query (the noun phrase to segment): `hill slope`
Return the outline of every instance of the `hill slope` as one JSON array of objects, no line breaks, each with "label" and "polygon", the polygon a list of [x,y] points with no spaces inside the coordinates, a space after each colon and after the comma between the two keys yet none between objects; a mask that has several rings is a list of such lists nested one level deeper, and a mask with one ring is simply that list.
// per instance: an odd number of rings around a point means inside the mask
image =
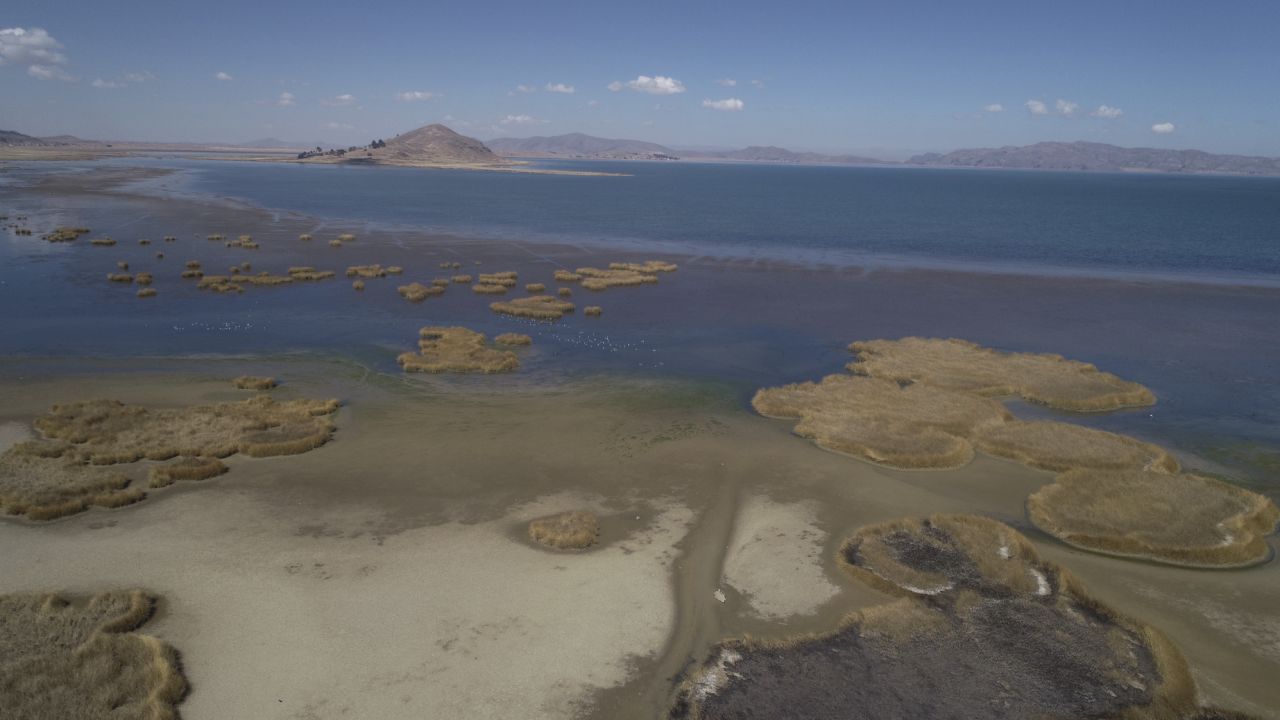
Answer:
[{"label": "hill slope", "polygon": [[396,165],[420,167],[490,167],[511,165],[478,140],[458,134],[444,125],[431,124],[399,135],[391,139],[366,146],[299,153],[295,160],[304,162]]},{"label": "hill slope", "polygon": [[1029,169],[1108,171],[1138,170],[1145,171],[1193,173],[1204,172],[1268,175],[1280,175],[1280,158],[1212,154],[1196,150],[1176,150],[1149,148],[1126,148],[1107,144],[1077,141],[1073,142],[1043,142],[1027,146],[1008,146],[997,148],[964,149],[945,154],[929,153],[912,157],[908,162],[916,165]]},{"label": "hill slope", "polygon": [[797,152],[775,146],[751,146],[740,150],[694,153],[690,156],[750,162],[793,163],[813,164],[818,163],[849,164],[892,164],[881,160],[851,155],[831,155],[808,152]]},{"label": "hill slope", "polygon": [[662,145],[635,140],[602,138],[579,133],[572,133],[558,136],[538,136],[526,138],[498,138],[488,141],[488,146],[501,155],[532,157],[562,157],[604,159],[677,159],[678,153]]}]

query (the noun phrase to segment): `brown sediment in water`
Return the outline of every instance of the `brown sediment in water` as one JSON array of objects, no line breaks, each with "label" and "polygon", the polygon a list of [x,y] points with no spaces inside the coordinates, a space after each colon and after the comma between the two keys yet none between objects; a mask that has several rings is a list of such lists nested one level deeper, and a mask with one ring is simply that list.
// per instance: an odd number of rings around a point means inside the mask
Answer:
[{"label": "brown sediment in water", "polygon": [[176,650],[157,638],[135,632],[154,615],[155,598],[140,590],[105,592],[90,596],[68,596],[32,593],[0,595],[0,712],[4,717],[37,720],[72,718],[118,718],[122,720],[171,720],[178,717],[177,707],[188,691]]},{"label": "brown sediment in water", "polygon": [[953,468],[969,463],[975,449],[969,439],[979,428],[1003,423],[1012,417],[998,401],[920,384],[902,386],[892,381],[862,376],[832,375],[817,383],[808,382],[757,391],[751,403],[757,412],[768,417],[798,419],[795,434],[811,439],[821,447],[874,462],[901,468]]},{"label": "brown sediment in water", "polygon": [[494,343],[499,345],[520,346],[527,346],[532,344],[532,337],[526,334],[514,333],[509,332],[500,334],[494,337]]},{"label": "brown sediment in water", "polygon": [[546,291],[546,285],[543,283],[529,283],[525,285],[525,290],[530,293],[540,293]]},{"label": "brown sediment in water", "polygon": [[598,518],[594,514],[584,511],[569,511],[552,516],[535,519],[529,523],[528,533],[531,540],[547,547],[564,550],[577,550],[589,547],[597,542],[600,530]]},{"label": "brown sediment in water", "polygon": [[1280,512],[1269,498],[1216,479],[1188,473],[1171,474],[1137,469],[1114,471],[1075,469],[1059,475],[1053,483],[1038,490],[1027,500],[1028,516],[1037,527],[1071,545],[1096,552],[1186,566],[1228,568],[1265,562],[1272,553],[1264,537],[1275,530]]},{"label": "brown sediment in water", "polygon": [[1020,396],[1026,400],[1069,411],[1096,412],[1155,404],[1155,396],[1146,387],[1099,370],[1091,364],[1070,360],[1055,354],[1009,353],[986,348],[964,340],[910,337],[897,340],[877,340],[852,343],[849,348],[858,358],[847,366],[851,372],[903,382],[916,382],[988,396]]},{"label": "brown sediment in water", "polygon": [[985,427],[974,436],[976,448],[991,455],[1012,459],[1039,469],[1059,472],[1074,468],[1109,469],[1137,469],[1148,468],[1159,472],[1174,473],[1180,469],[1178,461],[1163,448],[1125,436],[1073,424],[1047,421],[1012,421],[1004,424]]},{"label": "brown sediment in water", "polygon": [[535,295],[510,300],[492,303],[490,307],[494,312],[533,319],[546,320],[558,320],[575,309],[574,304],[555,297],[543,295]]},{"label": "brown sediment in water", "polygon": [[261,391],[266,390],[270,390],[277,387],[278,383],[273,377],[257,376],[240,376],[235,378],[231,381],[234,386],[239,389]]},{"label": "brown sediment in water", "polygon": [[445,292],[443,287],[432,285],[430,286],[416,282],[406,285],[397,287],[397,291],[402,297],[411,302],[421,302],[429,297],[442,295]]},{"label": "brown sediment in water", "polygon": [[858,578],[903,598],[849,615],[833,632],[778,641],[732,640],[720,643],[682,686],[671,718],[861,717],[866,718],[987,717],[1077,717],[1181,718],[1197,711],[1197,691],[1184,657],[1161,633],[1102,604],[1061,568],[1040,558],[1022,535],[998,522],[975,516],[936,515],[928,519],[899,520],[859,530],[839,551],[839,561]]},{"label": "brown sediment in water", "polygon": [[151,488],[159,488],[166,487],[177,481],[199,481],[219,476],[227,472],[229,468],[217,458],[207,457],[183,457],[165,464],[152,467],[148,475],[149,484]]},{"label": "brown sediment in water", "polygon": [[519,361],[514,352],[494,349],[486,346],[484,334],[461,327],[440,327],[431,326],[420,329],[419,351],[402,353],[397,360],[406,372],[440,373],[444,372],[475,373],[494,373],[515,371],[519,366]]}]

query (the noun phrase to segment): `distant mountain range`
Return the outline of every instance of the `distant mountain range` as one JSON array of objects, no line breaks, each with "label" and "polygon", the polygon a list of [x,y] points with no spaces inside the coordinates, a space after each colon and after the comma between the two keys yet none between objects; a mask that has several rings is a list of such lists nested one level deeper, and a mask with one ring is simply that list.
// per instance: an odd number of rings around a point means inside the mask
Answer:
[{"label": "distant mountain range", "polygon": [[27,135],[14,131],[0,130],[0,145],[12,147],[34,147],[98,146],[103,144],[95,141],[88,141],[69,135],[63,135],[48,137],[36,137]]},{"label": "distant mountain range", "polygon": [[579,133],[571,133],[552,137],[539,136],[524,138],[498,138],[487,141],[486,145],[500,155],[512,157],[560,157],[580,159],[599,159],[622,160],[642,159],[649,160],[676,160],[680,156],[676,151],[658,144],[634,140],[601,138]]},{"label": "distant mountain range", "polygon": [[750,162],[788,163],[799,164],[854,164],[858,165],[873,164],[893,164],[893,162],[852,155],[832,155],[808,152],[797,152],[775,146],[751,146],[740,150],[692,152],[684,154],[687,159],[717,159]]},{"label": "distant mountain range", "polygon": [[1107,144],[1079,141],[1075,142],[1043,142],[1027,146],[1009,146],[997,148],[964,149],[944,154],[928,153],[912,157],[907,162],[912,165],[990,168],[1095,171],[1139,171],[1185,173],[1221,173],[1263,175],[1280,175],[1280,158],[1213,154],[1195,150],[1174,150],[1150,148],[1126,148]]}]

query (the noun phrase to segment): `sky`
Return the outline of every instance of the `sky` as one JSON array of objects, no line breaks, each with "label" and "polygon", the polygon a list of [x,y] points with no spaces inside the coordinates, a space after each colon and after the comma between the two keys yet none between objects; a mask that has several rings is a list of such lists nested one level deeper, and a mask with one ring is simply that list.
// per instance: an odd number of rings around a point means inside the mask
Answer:
[{"label": "sky", "polygon": [[657,142],[680,148],[723,148],[762,145],[897,158],[916,152],[1072,140],[1277,156],[1280,147],[1280,0],[1052,2],[762,2],[483,2],[246,2],[6,0],[0,10],[0,128],[38,135],[70,134],[92,139],[211,142],[243,142],[267,137],[330,144],[361,144],[436,121],[479,139],[577,133]]}]

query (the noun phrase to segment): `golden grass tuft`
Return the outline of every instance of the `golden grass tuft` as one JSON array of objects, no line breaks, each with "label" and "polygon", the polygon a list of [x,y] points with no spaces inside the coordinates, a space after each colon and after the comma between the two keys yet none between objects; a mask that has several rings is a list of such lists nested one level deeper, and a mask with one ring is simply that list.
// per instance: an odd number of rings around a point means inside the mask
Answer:
[{"label": "golden grass tuft", "polygon": [[964,340],[909,337],[898,340],[879,340],[852,343],[848,348],[859,357],[847,367],[856,373],[898,381],[911,381],[988,396],[1021,396],[1025,400],[1068,411],[1097,412],[1155,404],[1155,397],[1146,387],[1098,370],[1091,364],[1069,360],[1054,354],[1008,353],[989,349]]},{"label": "golden grass tuft", "polygon": [[154,489],[168,486],[177,481],[200,481],[219,476],[227,472],[229,468],[217,458],[207,457],[183,457],[177,460],[164,465],[155,466],[150,469],[148,477],[150,487]]},{"label": "golden grass tuft", "polygon": [[151,285],[154,280],[153,274],[148,272],[139,272],[134,275],[134,282],[140,285]]},{"label": "golden grass tuft", "polygon": [[563,269],[558,269],[553,273],[554,281],[568,283],[577,282],[581,280],[582,276],[576,273]]},{"label": "golden grass tuft", "polygon": [[512,372],[519,367],[519,360],[513,352],[493,349],[486,346],[484,334],[460,327],[425,327],[420,330],[419,351],[402,353],[397,360],[406,372],[440,373],[445,372],[469,373],[473,372],[486,373]]},{"label": "golden grass tuft", "polygon": [[451,282],[458,284],[470,284],[473,279],[472,275],[466,274],[462,274],[460,275],[455,275],[451,277]]},{"label": "golden grass tuft", "polygon": [[664,273],[675,272],[678,268],[677,264],[654,260],[649,260],[642,263],[628,263],[616,262],[610,263],[609,268],[612,270],[620,270],[648,274]]},{"label": "golden grass tuft", "polygon": [[52,243],[75,242],[80,237],[91,232],[90,228],[78,227],[58,227],[41,238]]},{"label": "golden grass tuft", "polygon": [[137,297],[142,298],[155,297],[159,292],[153,287],[145,287],[138,290],[136,294]]},{"label": "golden grass tuft", "polygon": [[508,288],[513,287],[517,284],[518,276],[516,272],[508,271],[507,272],[489,273],[485,273],[479,274],[477,282],[481,284],[486,284],[501,285]]},{"label": "golden grass tuft", "polygon": [[308,242],[314,239],[312,235],[308,233],[300,234],[298,240]]},{"label": "golden grass tuft", "polygon": [[201,276],[197,284],[197,289],[208,290],[218,293],[223,293],[234,292],[238,293],[243,292],[243,287],[239,283],[247,278],[212,275],[210,276]]},{"label": "golden grass tuft", "polygon": [[509,332],[498,335],[494,337],[494,343],[499,345],[516,346],[527,346],[532,344],[532,339],[529,335]]},{"label": "golden grass tuft", "polygon": [[151,241],[148,239],[139,239],[137,243],[141,246],[147,246],[151,244]]},{"label": "golden grass tuft", "polygon": [[167,235],[163,237],[163,242],[169,243],[176,242],[177,238],[175,237],[177,236]]},{"label": "golden grass tuft", "polygon": [[295,266],[288,269],[288,275],[296,281],[319,281],[329,279],[336,277],[335,271],[317,271],[314,267],[308,266]]},{"label": "golden grass tuft", "polygon": [[241,235],[235,240],[227,242],[226,246],[230,248],[257,249],[260,247],[258,243],[254,241],[250,235]]},{"label": "golden grass tuft", "polygon": [[571,511],[531,521],[528,528],[529,537],[539,544],[552,548],[566,550],[584,549],[594,544],[599,538],[599,521],[594,514],[583,511]]},{"label": "golden grass tuft", "polygon": [[156,258],[159,259],[164,259],[164,257],[165,257],[163,252],[157,252],[156,254]]},{"label": "golden grass tuft", "polygon": [[380,264],[374,264],[370,265],[361,265],[349,266],[345,273],[347,277],[379,278],[387,276],[387,270],[383,268]]},{"label": "golden grass tuft", "polygon": [[1039,469],[1059,472],[1074,468],[1086,468],[1104,470],[1133,469],[1150,469],[1158,472],[1173,473],[1179,470],[1179,462],[1163,448],[1125,436],[1072,424],[1046,421],[1013,421],[1005,424],[985,427],[974,438],[978,449],[989,454],[1015,460]]},{"label": "golden grass tuft", "polygon": [[478,294],[488,294],[493,295],[502,294],[506,294],[507,290],[507,286],[496,284],[477,284],[472,286],[472,291]]},{"label": "golden grass tuft", "polygon": [[121,270],[129,270],[129,264],[124,261],[117,261],[117,268]]},{"label": "golden grass tuft", "polygon": [[135,632],[154,614],[155,598],[139,590],[107,592],[79,597],[35,593],[0,595],[0,716],[17,719],[108,718],[123,720],[177,720],[177,706],[188,691],[176,651],[162,640]]},{"label": "golden grass tuft", "polygon": [[445,292],[443,287],[432,285],[430,286],[415,282],[408,285],[400,286],[396,289],[402,297],[411,302],[421,302],[429,297],[442,295]]},{"label": "golden grass tuft", "polygon": [[209,241],[213,241],[220,242],[224,240],[225,236],[221,234],[210,234],[205,238]]},{"label": "golden grass tuft", "polygon": [[606,269],[585,267],[576,269],[576,274],[582,277],[580,283],[583,288],[594,291],[601,291],[614,287],[636,286],[658,282],[657,274],[637,272],[630,270]]},{"label": "golden grass tuft", "polygon": [[575,309],[574,304],[555,297],[543,295],[535,295],[515,299],[508,301],[495,302],[490,305],[491,310],[498,313],[540,320],[558,320]]},{"label": "golden grass tuft", "polygon": [[571,289],[566,287],[562,287],[557,289],[557,295],[561,297],[570,297],[574,294]]},{"label": "golden grass tuft", "polygon": [[339,240],[333,239],[329,241],[328,245],[332,247],[340,247],[344,244]]},{"label": "golden grass tuft", "polygon": [[358,279],[352,282],[352,288],[357,291],[363,291],[365,288],[365,284],[363,280]]},{"label": "golden grass tuft", "polygon": [[188,269],[199,269],[203,266],[201,262],[196,260],[190,260],[185,263],[185,267]]},{"label": "golden grass tuft", "polygon": [[432,285],[437,287],[446,288],[451,284],[450,279],[446,278],[436,278],[431,281]]},{"label": "golden grass tuft", "polygon": [[448,261],[444,261],[439,264],[440,269],[460,269],[463,265],[459,262],[454,261],[452,262]]},{"label": "golden grass tuft", "polygon": [[180,277],[184,279],[198,279],[203,277],[204,275],[203,271],[198,269],[187,269],[181,273]]},{"label": "golden grass tuft", "polygon": [[530,293],[540,293],[546,291],[546,285],[543,283],[529,283],[525,285],[525,290]]},{"label": "golden grass tuft", "polygon": [[355,234],[345,233],[340,235],[336,238],[340,243],[344,243],[353,242],[357,239]]},{"label": "golden grass tuft", "polygon": [[768,417],[800,419],[795,428],[796,434],[811,439],[820,447],[877,463],[900,468],[949,468],[964,465],[972,458],[975,449],[968,438],[983,427],[1004,423],[1012,417],[1001,404],[991,399],[919,384],[903,386],[891,381],[861,376],[830,375],[818,383],[807,382],[758,391],[751,402],[758,413]]},{"label": "golden grass tuft", "polygon": [[117,244],[116,240],[109,238],[98,238],[90,241],[92,245],[99,246],[113,246]]},{"label": "golden grass tuft", "polygon": [[396,275],[403,274],[403,268],[400,266],[393,265],[387,267],[386,270],[387,273]]},{"label": "golden grass tuft", "polygon": [[126,283],[133,283],[133,276],[127,273],[111,273],[107,275],[107,279],[111,282]]},{"label": "golden grass tuft", "polygon": [[590,316],[597,317],[601,316],[603,311],[600,306],[588,306],[584,308],[584,316]]},{"label": "golden grass tuft", "polygon": [[1033,494],[1027,501],[1029,517],[1037,527],[1073,546],[1102,553],[1194,567],[1239,567],[1263,562],[1271,556],[1264,536],[1274,531],[1280,512],[1269,498],[1221,481],[1189,473],[1170,474],[1136,469],[1113,471],[1074,469],[1059,475],[1054,482]]},{"label": "golden grass tuft", "polygon": [[234,386],[239,389],[261,391],[266,390],[270,390],[278,386],[278,382],[273,377],[257,376],[240,376],[235,378],[231,381]]}]

